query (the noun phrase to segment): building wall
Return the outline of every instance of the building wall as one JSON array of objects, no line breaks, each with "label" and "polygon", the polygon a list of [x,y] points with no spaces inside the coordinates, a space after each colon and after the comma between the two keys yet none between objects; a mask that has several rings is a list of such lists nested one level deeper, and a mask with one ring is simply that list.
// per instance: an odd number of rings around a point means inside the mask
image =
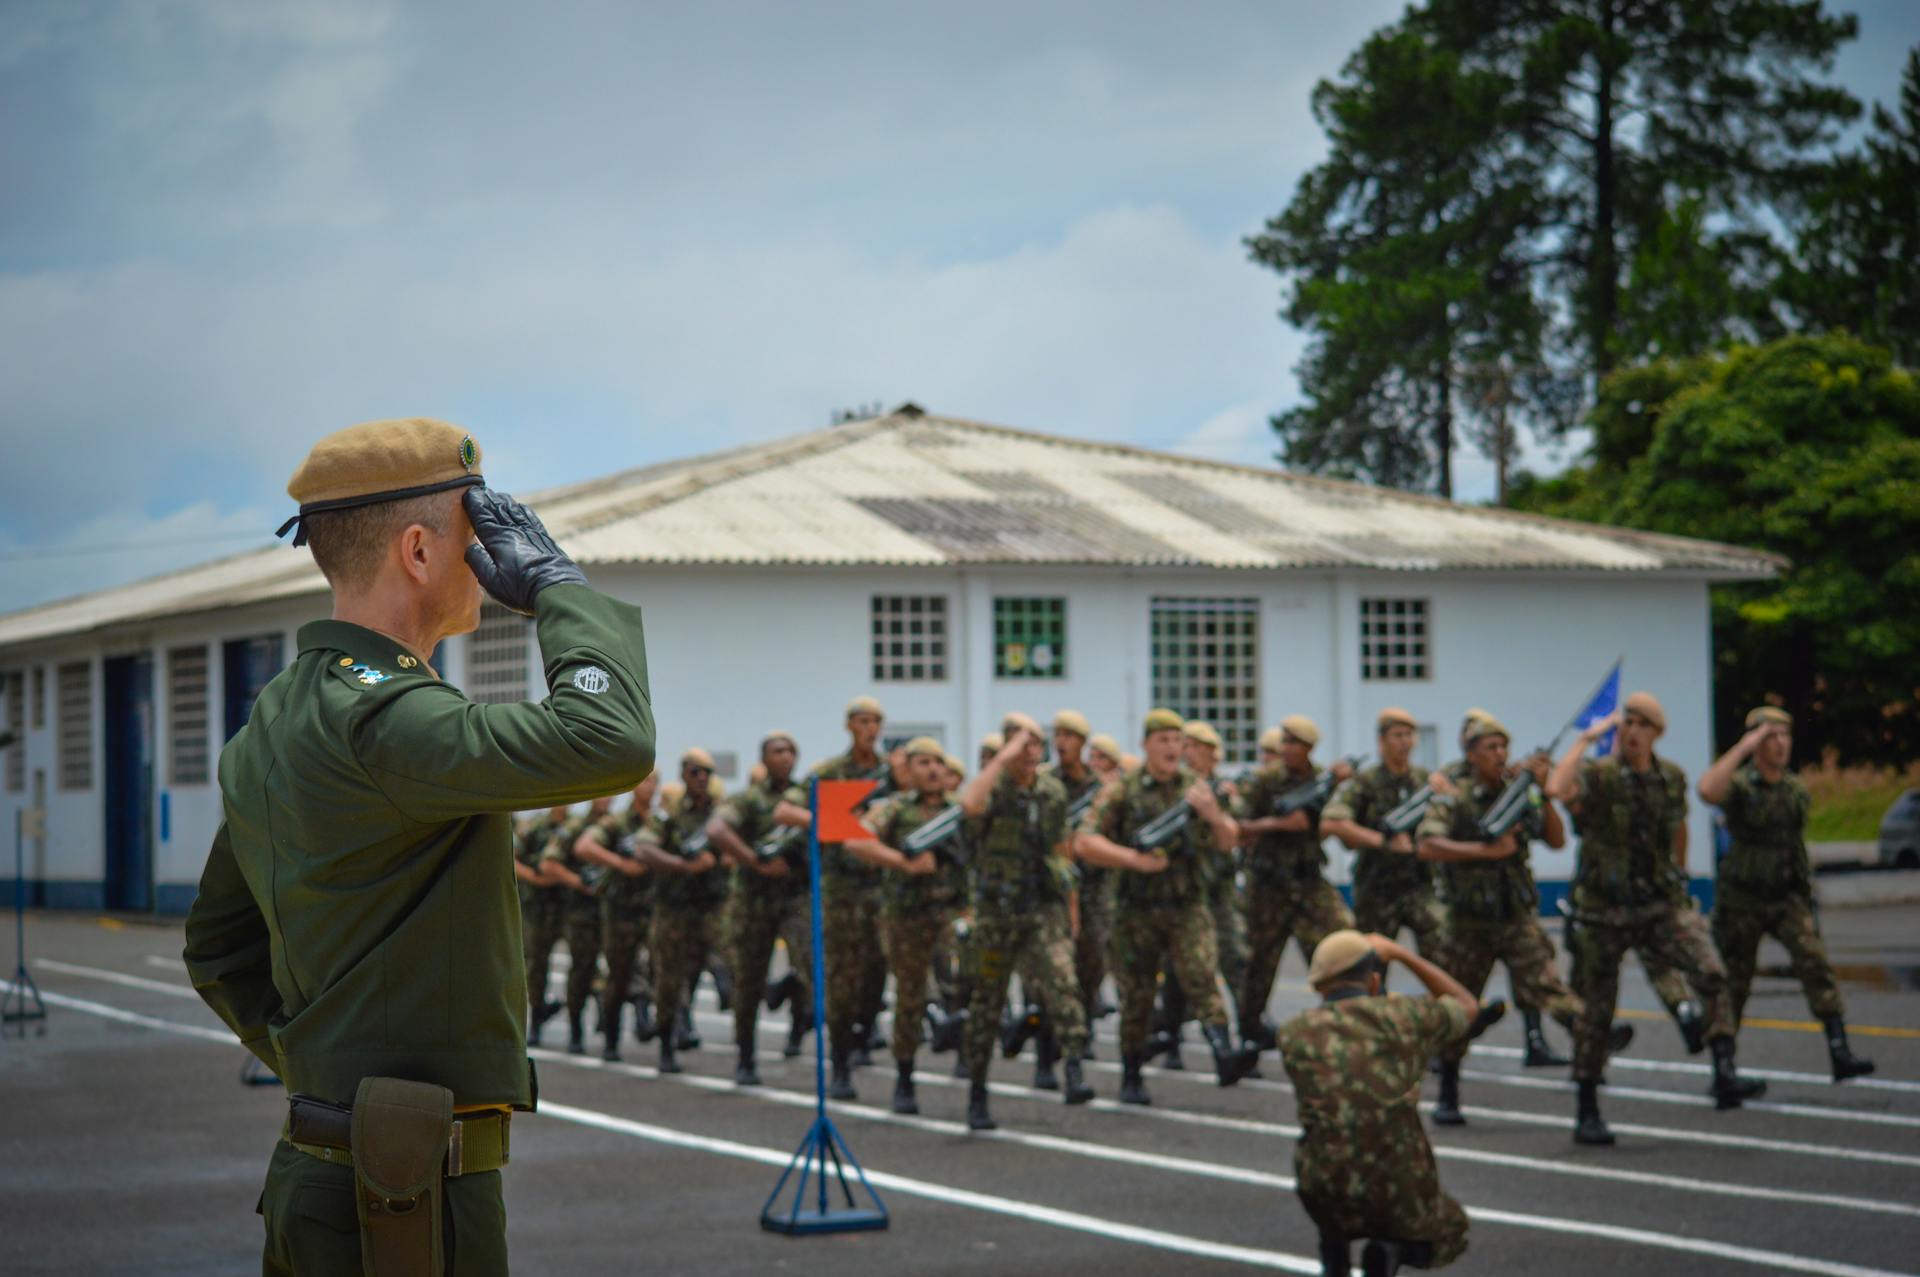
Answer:
[{"label": "building wall", "polygon": [[[1260,722],[1303,711],[1323,725],[1322,760],[1371,749],[1373,716],[1385,705],[1401,705],[1431,728],[1428,763],[1454,756],[1451,740],[1466,706],[1484,705],[1512,728],[1516,750],[1546,743],[1618,654],[1626,656],[1625,684],[1659,693],[1674,724],[1661,750],[1696,775],[1709,759],[1710,654],[1705,582],[1507,575],[1360,574],[1000,568],[813,569],[601,567],[591,570],[595,584],[644,607],[662,770],[672,775],[679,753],[692,744],[736,755],[736,787],[771,727],[796,733],[807,765],[843,748],[842,712],[849,697],[869,691],[884,701],[891,725],[932,729],[963,758],[1010,708],[1044,718],[1070,705],[1129,745],[1151,700],[1149,610],[1154,596],[1258,599]],[[325,599],[312,598],[169,620],[105,639],[90,637],[0,655],[0,672],[45,664],[49,704],[43,728],[28,732],[25,793],[0,793],[0,811],[9,826],[41,769],[47,774],[49,825],[44,851],[28,846],[26,874],[40,903],[93,909],[104,899],[104,773],[100,660],[134,650],[151,653],[155,674],[154,874],[160,910],[178,913],[190,899],[220,814],[217,784],[169,785],[166,651],[185,642],[210,643],[208,698],[215,749],[223,739],[221,642],[277,631],[291,660],[298,624],[325,614]],[[869,661],[870,600],[875,594],[944,595],[950,623],[949,677],[939,682],[873,683]],[[993,676],[993,598],[1018,594],[1066,598],[1066,678],[998,679]],[[1399,595],[1429,601],[1432,670],[1424,681],[1368,682],[1359,677],[1359,600]],[[93,788],[79,793],[57,792],[53,665],[89,659],[93,678]],[[1693,873],[1711,872],[1707,815],[1696,803],[1691,825]],[[1573,854],[1535,850],[1535,869],[1544,881],[1571,873]],[[466,666],[465,640],[453,640],[443,658],[444,673],[458,683]],[[528,676],[530,695],[544,694],[536,658]],[[1334,872],[1344,878],[1345,856],[1334,847]]]}]

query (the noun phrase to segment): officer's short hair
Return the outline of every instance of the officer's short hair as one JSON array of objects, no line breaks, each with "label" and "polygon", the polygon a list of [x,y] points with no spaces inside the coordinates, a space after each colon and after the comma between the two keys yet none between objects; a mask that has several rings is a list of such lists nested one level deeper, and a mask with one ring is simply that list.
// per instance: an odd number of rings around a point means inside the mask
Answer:
[{"label": "officer's short hair", "polygon": [[370,585],[393,538],[410,525],[421,524],[441,536],[451,532],[454,504],[463,498],[459,491],[433,493],[395,501],[316,512],[304,516],[305,536],[316,563],[333,589],[358,590]]}]

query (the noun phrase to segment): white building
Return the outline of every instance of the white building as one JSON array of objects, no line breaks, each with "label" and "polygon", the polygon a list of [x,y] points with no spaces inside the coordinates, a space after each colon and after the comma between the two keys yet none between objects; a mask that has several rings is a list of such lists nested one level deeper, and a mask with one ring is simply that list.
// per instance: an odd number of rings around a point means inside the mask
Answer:
[{"label": "white building", "polygon": [[[1251,759],[1259,729],[1294,711],[1314,716],[1326,733],[1322,756],[1368,751],[1377,710],[1398,703],[1423,721],[1420,762],[1441,760],[1466,706],[1486,705],[1517,733],[1516,750],[1547,742],[1617,656],[1626,656],[1626,684],[1660,694],[1673,724],[1661,750],[1696,774],[1710,759],[1710,583],[1772,576],[1777,558],[1723,545],[1467,507],[1404,493],[931,416],[910,403],[890,413],[759,446],[633,470],[530,498],[596,586],[643,605],[663,768],[690,744],[710,748],[730,780],[744,772],[769,727],[795,730],[807,762],[839,749],[846,700],[870,691],[887,706],[890,735],[929,732],[962,754],[1010,708],[1044,717],[1067,705],[1126,742],[1154,704],[1214,722],[1236,761]],[[147,581],[0,617],[0,675],[6,722],[22,739],[5,753],[0,808],[8,831],[23,804],[47,809],[46,832],[25,848],[30,899],[55,907],[185,911],[220,815],[214,761],[259,688],[294,653],[298,626],[327,614],[325,585],[306,552],[277,545]],[[544,692],[529,622],[489,606],[480,631],[448,643],[437,666],[478,700],[518,700]],[[1695,875],[1711,864],[1706,815],[1695,807],[1692,844]],[[1542,881],[1567,878],[1573,857],[1535,850]]]}]

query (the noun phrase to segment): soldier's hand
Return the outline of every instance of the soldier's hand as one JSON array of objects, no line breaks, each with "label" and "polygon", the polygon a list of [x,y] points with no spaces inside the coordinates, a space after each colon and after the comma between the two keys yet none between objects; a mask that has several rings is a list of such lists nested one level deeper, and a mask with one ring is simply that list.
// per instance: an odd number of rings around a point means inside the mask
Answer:
[{"label": "soldier's hand", "polygon": [[904,871],[910,875],[919,876],[933,875],[937,868],[936,858],[932,852],[923,852],[918,854],[905,858]]},{"label": "soldier's hand", "polygon": [[471,486],[462,496],[477,542],[466,549],[466,561],[485,591],[502,606],[525,615],[534,615],[536,596],[549,585],[587,582],[583,573],[553,540],[538,517],[508,494]]},{"label": "soldier's hand", "polygon": [[1518,851],[1519,843],[1516,831],[1510,830],[1486,844],[1486,859],[1503,859],[1513,855]]},{"label": "soldier's hand", "polygon": [[1344,782],[1353,776],[1355,770],[1352,764],[1344,758],[1335,762],[1329,770],[1337,782]]},{"label": "soldier's hand", "polygon": [[1550,771],[1551,761],[1543,750],[1531,755],[1523,761],[1522,768],[1533,775],[1534,779],[1544,790]]},{"label": "soldier's hand", "polygon": [[1459,791],[1450,776],[1443,771],[1435,771],[1428,777],[1428,784],[1436,796],[1447,797],[1452,797],[1457,795]]},{"label": "soldier's hand", "polygon": [[1184,798],[1195,811],[1203,815],[1210,815],[1217,811],[1218,805],[1216,797],[1211,787],[1203,781],[1197,781],[1184,793]]},{"label": "soldier's hand", "polygon": [[1402,951],[1397,942],[1391,938],[1381,933],[1368,933],[1365,937],[1375,954],[1383,963],[1393,961]]},{"label": "soldier's hand", "polygon": [[1164,873],[1170,865],[1168,858],[1140,851],[1135,858],[1134,867],[1139,872],[1150,874]]},{"label": "soldier's hand", "polygon": [[1598,740],[1608,732],[1618,727],[1622,719],[1622,713],[1617,710],[1591,724],[1582,732],[1582,739],[1589,743]]},{"label": "soldier's hand", "polygon": [[1385,850],[1396,853],[1409,854],[1413,853],[1415,849],[1411,834],[1404,832],[1391,835],[1385,843]]},{"label": "soldier's hand", "polygon": [[775,857],[771,859],[763,859],[756,856],[752,861],[755,870],[763,876],[774,878],[783,878],[789,876],[790,869],[785,857]]}]

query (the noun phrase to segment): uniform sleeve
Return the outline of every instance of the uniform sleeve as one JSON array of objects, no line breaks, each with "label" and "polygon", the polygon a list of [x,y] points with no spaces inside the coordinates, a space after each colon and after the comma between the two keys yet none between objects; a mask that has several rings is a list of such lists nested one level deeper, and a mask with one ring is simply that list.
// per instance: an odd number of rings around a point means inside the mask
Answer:
[{"label": "uniform sleeve", "polygon": [[1415,838],[1453,838],[1454,817],[1458,806],[1458,799],[1453,796],[1436,794],[1430,801],[1415,832]]},{"label": "uniform sleeve", "polygon": [[1428,996],[1404,999],[1410,1030],[1422,1047],[1423,1056],[1437,1053],[1441,1048],[1458,1042],[1464,1038],[1470,1026],[1470,1018],[1464,1008],[1451,997]]},{"label": "uniform sleeve", "polygon": [[1350,778],[1338,787],[1322,811],[1321,818],[1323,823],[1331,821],[1355,821],[1359,819],[1357,813],[1361,804],[1359,796],[1357,778]]},{"label": "uniform sleeve", "polygon": [[282,1007],[282,999],[272,979],[271,941],[266,922],[238,868],[225,821],[216,834],[185,928],[186,945],[183,957],[195,990],[233,1031],[248,1050],[277,1073],[280,1068],[267,1029]]},{"label": "uniform sleeve", "polygon": [[550,695],[542,703],[474,704],[444,684],[427,681],[377,708],[360,724],[355,745],[368,772],[402,814],[424,823],[592,798],[635,786],[653,770],[655,737],[640,611],[581,586],[560,584],[540,593],[536,624]]},{"label": "uniform sleeve", "polygon": [[1676,836],[1685,823],[1688,809],[1688,794],[1685,771],[1676,764],[1668,763],[1666,769],[1666,778],[1671,800],[1668,805],[1667,835],[1671,838]]},{"label": "uniform sleeve", "polygon": [[718,816],[730,829],[737,833],[750,822],[750,817],[746,809],[748,798],[745,793],[726,800],[718,807]]},{"label": "uniform sleeve", "polygon": [[1097,795],[1081,822],[1079,832],[1095,834],[1117,841],[1122,785],[1118,781],[1108,783]]}]

